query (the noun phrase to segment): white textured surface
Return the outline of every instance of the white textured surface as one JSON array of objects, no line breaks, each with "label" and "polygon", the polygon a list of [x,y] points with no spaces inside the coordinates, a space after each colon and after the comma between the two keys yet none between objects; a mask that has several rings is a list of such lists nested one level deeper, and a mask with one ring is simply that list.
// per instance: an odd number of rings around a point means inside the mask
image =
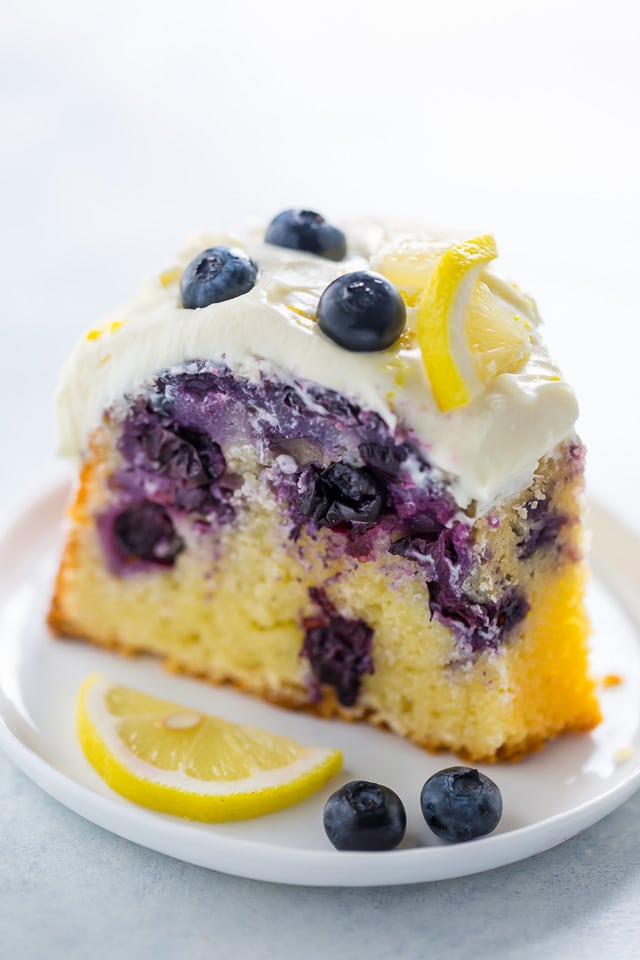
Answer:
[{"label": "white textured surface", "polygon": [[[0,257],[3,279],[0,363],[0,515],[9,517],[21,500],[55,472],[52,397],[59,366],[81,330],[125,298],[143,276],[169,261],[178,242],[198,230],[304,203],[330,214],[398,214],[466,230],[495,232],[505,268],[536,295],[557,358],[582,400],[581,430],[590,447],[591,490],[639,530],[637,411],[640,407],[637,283],[640,153],[635,119],[640,91],[633,4],[546,0],[524,5],[508,0],[372,3],[325,0],[321,7],[279,0],[230,4],[121,0],[103,4],[25,2],[4,6],[0,15],[1,206]],[[0,756],[0,932],[3,954],[18,958],[186,957],[281,958],[465,958],[589,960],[636,957],[640,940],[640,794],[586,834],[532,860],[479,876],[411,888],[331,891],[284,888],[212,874],[143,850],[93,827],[48,798]]]}]

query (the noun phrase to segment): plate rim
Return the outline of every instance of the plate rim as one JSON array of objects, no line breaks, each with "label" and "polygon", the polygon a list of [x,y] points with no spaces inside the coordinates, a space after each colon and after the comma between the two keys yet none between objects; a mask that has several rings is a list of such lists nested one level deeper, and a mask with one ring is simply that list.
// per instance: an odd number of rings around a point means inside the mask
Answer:
[{"label": "plate rim", "polygon": [[[640,789],[640,766],[618,783],[579,805],[524,826],[462,844],[422,846],[385,852],[346,852],[285,848],[276,843],[215,833],[215,826],[175,818],[135,805],[116,795],[102,794],[61,771],[21,739],[9,726],[5,715],[0,710],[0,746],[21,771],[57,801],[94,824],[143,847],[204,868],[254,880],[317,887],[380,886],[420,883],[471,875],[513,863],[555,847],[605,817]],[[592,567],[633,624],[636,637],[640,641],[640,595],[632,580],[633,565],[622,564],[622,576],[609,577],[610,568],[598,551],[606,553],[614,546],[618,554],[622,544],[625,555],[640,555],[640,539],[603,506],[592,501],[588,518],[596,549],[592,551]],[[8,546],[35,512],[46,510],[68,499],[68,483],[55,483],[29,499],[0,530],[0,552]],[[239,848],[254,854],[234,865],[233,854]],[[378,876],[374,866],[384,863],[385,877]]]}]

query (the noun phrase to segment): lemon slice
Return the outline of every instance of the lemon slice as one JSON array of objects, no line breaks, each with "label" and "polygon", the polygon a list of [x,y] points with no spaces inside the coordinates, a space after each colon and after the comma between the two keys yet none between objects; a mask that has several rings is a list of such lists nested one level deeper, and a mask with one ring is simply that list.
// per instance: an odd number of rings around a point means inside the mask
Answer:
[{"label": "lemon slice", "polygon": [[213,822],[246,819],[275,811],[296,803],[321,787],[342,767],[341,751],[322,748],[305,747],[290,738],[269,733],[258,728],[238,725],[120,685],[113,685],[104,677],[93,675],[85,681],[78,694],[77,726],[80,743],[87,759],[113,790],[143,806],[192,819]]},{"label": "lemon slice", "polygon": [[382,246],[371,260],[371,269],[382,274],[396,286],[408,306],[414,306],[418,295],[424,288],[432,271],[443,253],[451,244],[446,241],[437,241],[428,236],[401,235],[392,242]]},{"label": "lemon slice", "polygon": [[515,372],[530,354],[531,341],[526,322],[510,308],[510,304],[497,296],[480,277],[487,264],[498,255],[494,237],[485,235],[450,247],[438,260],[418,301],[417,335],[425,367],[438,405],[445,411],[468,403],[482,392],[488,383],[499,374]]}]

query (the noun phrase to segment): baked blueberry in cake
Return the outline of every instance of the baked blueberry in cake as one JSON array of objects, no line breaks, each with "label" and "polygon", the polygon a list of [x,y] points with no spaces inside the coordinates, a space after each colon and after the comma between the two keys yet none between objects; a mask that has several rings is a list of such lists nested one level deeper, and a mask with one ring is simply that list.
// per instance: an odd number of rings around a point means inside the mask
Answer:
[{"label": "baked blueberry in cake", "polygon": [[79,473],[49,620],[54,632],[119,650],[156,653],[172,668],[215,682],[228,682],[282,705],[383,725],[429,749],[447,749],[476,762],[522,756],[563,731],[589,731],[600,717],[589,669],[582,520],[584,449],[575,432],[576,399],[547,353],[534,301],[491,270],[497,251],[489,235],[461,241],[371,221],[338,228],[313,211],[287,210],[265,229],[240,236],[204,235],[128,304],[79,343],[63,371],[58,404],[63,453],[76,459]]}]

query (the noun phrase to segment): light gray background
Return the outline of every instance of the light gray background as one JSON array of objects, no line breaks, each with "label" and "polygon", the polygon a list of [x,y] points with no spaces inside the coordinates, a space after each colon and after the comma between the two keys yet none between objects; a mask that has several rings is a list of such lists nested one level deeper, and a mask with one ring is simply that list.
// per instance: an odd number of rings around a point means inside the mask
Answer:
[{"label": "light gray background", "polygon": [[[503,269],[535,294],[548,325],[548,338],[582,401],[581,432],[589,444],[591,492],[640,531],[637,356],[640,159],[637,122],[640,85],[634,3],[496,0],[360,2],[197,2],[26,2],[0,8],[0,268],[3,282],[0,315],[0,520],[7,521],[31,495],[65,471],[55,459],[53,396],[57,371],[75,338],[131,292],[141,277],[165,265],[191,232],[267,218],[287,205],[315,206],[336,219],[362,213],[410,215],[434,224],[496,233]],[[480,876],[410,888],[332,891],[278,887],[216,875],[151,853],[95,828],[50,800],[0,755],[0,955],[15,958],[134,957],[354,957],[628,958],[640,956],[640,796],[577,839],[532,860]]]}]

